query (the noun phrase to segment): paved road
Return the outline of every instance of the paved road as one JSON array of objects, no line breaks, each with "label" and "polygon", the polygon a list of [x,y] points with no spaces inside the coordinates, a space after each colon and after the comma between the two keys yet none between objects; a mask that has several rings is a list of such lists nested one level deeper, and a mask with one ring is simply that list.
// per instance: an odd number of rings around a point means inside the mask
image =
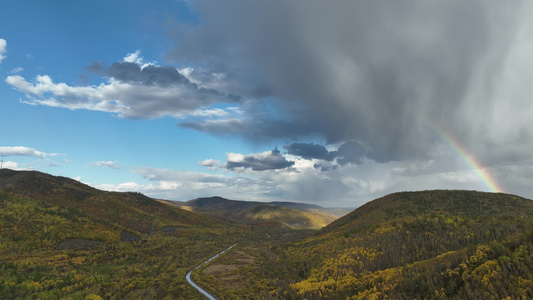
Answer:
[{"label": "paved road", "polygon": [[[191,274],[192,270],[187,273],[186,278],[189,284],[200,292],[204,295],[209,299],[212,300],[216,300],[216,298],[215,298],[200,287],[193,282],[191,278]],[[202,266],[202,265],[211,261],[218,257],[220,255],[224,253],[234,247],[237,244],[235,244],[217,254],[204,262],[196,267],[195,269],[197,269]]]}]

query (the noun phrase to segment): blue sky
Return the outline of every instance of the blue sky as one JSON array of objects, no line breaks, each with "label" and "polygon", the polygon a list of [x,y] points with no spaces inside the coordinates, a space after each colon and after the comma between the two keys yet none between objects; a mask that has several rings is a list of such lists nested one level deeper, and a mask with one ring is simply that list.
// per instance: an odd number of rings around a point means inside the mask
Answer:
[{"label": "blue sky", "polygon": [[[435,189],[467,189],[494,191],[479,174],[486,174],[506,192],[533,198],[530,182],[533,178],[533,117],[532,87],[527,79],[533,76],[533,11],[530,3],[473,1],[469,6],[459,1],[428,3],[421,1],[367,3],[363,2],[341,2],[331,5],[318,1],[294,2],[208,1],[5,1],[0,12],[0,150],[5,168],[40,171],[73,178],[101,189],[141,192],[154,197],[182,200],[215,195],[242,200],[307,202],[327,206],[353,207],[395,191]],[[464,159],[465,152],[476,164]]]}]

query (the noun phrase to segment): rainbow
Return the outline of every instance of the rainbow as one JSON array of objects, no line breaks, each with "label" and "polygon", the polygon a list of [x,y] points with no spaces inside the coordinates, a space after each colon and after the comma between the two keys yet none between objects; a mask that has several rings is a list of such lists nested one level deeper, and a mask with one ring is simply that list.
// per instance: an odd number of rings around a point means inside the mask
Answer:
[{"label": "rainbow", "polygon": [[476,173],[483,182],[488,188],[492,192],[497,193],[501,193],[505,191],[492,176],[485,167],[484,167],[468,152],[466,148],[461,145],[453,136],[432,122],[426,119],[426,122],[433,130],[439,134],[441,138],[451,146],[462,158]]}]

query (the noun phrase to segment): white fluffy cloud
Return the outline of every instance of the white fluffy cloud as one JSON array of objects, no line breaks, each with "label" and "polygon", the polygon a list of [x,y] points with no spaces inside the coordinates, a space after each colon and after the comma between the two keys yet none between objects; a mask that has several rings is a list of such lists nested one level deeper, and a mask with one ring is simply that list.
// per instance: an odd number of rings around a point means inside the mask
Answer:
[{"label": "white fluffy cloud", "polygon": [[5,54],[7,51],[6,46],[7,48],[7,43],[5,39],[0,39],[0,62],[1,64],[2,60],[6,58]]},{"label": "white fluffy cloud", "polygon": [[[357,207],[369,201],[394,192],[404,191],[440,189],[489,190],[482,178],[463,161],[455,156],[447,156],[441,161],[430,163],[423,161],[395,161],[380,163],[366,158],[359,164],[349,164],[326,172],[313,166],[320,160],[287,155],[282,157],[295,163],[286,169],[269,168],[259,171],[253,171],[251,166],[257,164],[255,160],[268,161],[272,155],[271,151],[261,153],[244,154],[228,154],[226,163],[210,159],[199,162],[198,165],[210,168],[214,173],[206,173],[154,168],[139,168],[131,171],[141,176],[150,183],[127,182],[120,184],[98,185],[94,187],[116,191],[137,191],[156,198],[180,200],[184,201],[200,197],[217,196],[240,200],[267,201],[292,201],[312,203],[327,207]],[[528,172],[524,172],[523,166],[509,165],[504,169],[492,168],[485,170],[492,174],[499,174],[507,187],[514,184],[518,187],[525,187],[533,178],[533,167],[529,167]],[[249,166],[232,169],[225,167],[228,162],[237,162]],[[252,163],[247,162],[246,157],[255,159]]]},{"label": "white fluffy cloud", "polygon": [[101,167],[105,167],[115,169],[120,169],[120,168],[119,164],[115,161],[97,161],[93,162],[90,162],[87,164]]},{"label": "white fluffy cloud", "polygon": [[195,95],[180,87],[163,88],[156,86],[145,87],[111,80],[110,83],[97,86],[70,86],[64,83],[54,83],[48,75],[37,76],[35,84],[28,82],[22,77],[17,75],[7,76],[6,82],[26,94],[29,98],[23,102],[28,104],[67,108],[73,110],[82,109],[114,113],[121,117],[142,118],[140,117],[156,118],[166,116],[174,116],[197,108]]},{"label": "white fluffy cloud", "polygon": [[141,66],[141,70],[149,66],[156,66],[156,62],[150,62],[146,63],[145,64],[144,59],[141,55],[140,57],[141,52],[140,50],[136,50],[136,51],[132,53],[128,53],[124,58],[124,62],[134,63]]},{"label": "white fluffy cloud", "polygon": [[125,191],[136,191],[144,193],[152,197],[165,199],[188,200],[204,196],[212,196],[217,195],[232,199],[254,200],[258,201],[269,200],[267,184],[263,179],[250,177],[215,174],[152,168],[140,168],[132,170],[132,172],[141,176],[152,183],[145,185],[134,183],[127,183],[116,185],[97,186],[108,190]]},{"label": "white fluffy cloud", "polygon": [[82,86],[75,86],[60,82],[56,83],[49,75],[38,75],[32,83],[19,75],[11,75],[6,78],[5,82],[26,95],[25,103],[33,105],[41,105],[66,108],[73,110],[82,109],[107,112],[128,118],[159,118],[167,116],[178,118],[183,118],[188,115],[205,118],[219,117],[226,117],[230,115],[239,115],[239,107],[221,108],[209,108],[214,103],[233,103],[238,101],[239,97],[216,90],[191,81],[177,69],[170,66],[159,66],[152,63],[144,63],[139,51],[127,55],[122,62],[117,62],[108,67],[100,63],[94,63],[87,70],[103,75],[106,82],[98,85]]},{"label": "white fluffy cloud", "polygon": [[23,71],[24,69],[21,67],[15,67],[17,68],[13,68],[10,72],[12,74],[16,74]]},{"label": "white fluffy cloud", "polygon": [[205,159],[207,160],[200,161],[197,166],[201,166],[206,167],[210,170],[213,171],[217,169],[221,164],[221,162],[217,160],[209,159]]},{"label": "white fluffy cloud", "polygon": [[128,53],[124,59],[122,59],[126,62],[135,63],[141,65],[143,64],[143,59],[140,55],[141,51],[139,50],[137,50],[133,53]]},{"label": "white fluffy cloud", "polygon": [[13,147],[0,147],[0,156],[31,156],[35,157],[44,158],[48,156],[53,156],[57,155],[56,153],[52,153],[50,154],[46,153],[30,148],[22,146],[15,146]]},{"label": "white fluffy cloud", "polygon": [[20,168],[18,163],[11,161],[3,161],[2,166],[2,168],[5,168],[15,170],[19,170]]},{"label": "white fluffy cloud", "polygon": [[[17,162],[8,160],[4,161],[3,168],[7,168],[17,170],[31,170],[40,169],[39,165],[43,166],[45,165],[48,167],[65,167],[61,162],[54,161],[55,158],[65,156],[65,154],[57,153],[48,153],[44,152],[31,148],[23,146],[4,146],[0,148],[0,155],[2,159],[12,157],[19,157]],[[62,162],[67,162],[68,160],[63,159]]]}]

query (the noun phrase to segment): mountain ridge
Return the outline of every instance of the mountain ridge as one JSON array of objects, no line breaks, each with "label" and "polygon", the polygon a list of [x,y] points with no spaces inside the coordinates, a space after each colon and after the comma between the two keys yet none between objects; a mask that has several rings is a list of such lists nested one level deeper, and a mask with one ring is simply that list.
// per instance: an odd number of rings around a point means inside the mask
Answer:
[{"label": "mountain ridge", "polygon": [[243,223],[258,224],[256,225],[265,224],[271,227],[274,223],[282,227],[303,228],[318,229],[330,223],[342,215],[349,212],[348,210],[338,209],[328,209],[317,205],[301,203],[276,201],[270,202],[260,202],[252,201],[232,200],[217,196],[197,198],[186,202],[175,202],[183,208],[189,208],[195,212],[204,213],[225,220]]},{"label": "mountain ridge", "polygon": [[281,201],[259,202],[261,201],[236,200],[230,199],[220,196],[212,196],[208,197],[201,197],[186,201],[182,201],[166,200],[179,203],[185,206],[194,206],[201,207],[205,205],[210,204],[224,202],[228,202],[237,203],[245,205],[260,204],[268,204],[285,207],[303,209],[335,210],[339,209],[341,210],[352,211],[354,208],[328,207],[324,207],[319,205],[299,202]]}]

